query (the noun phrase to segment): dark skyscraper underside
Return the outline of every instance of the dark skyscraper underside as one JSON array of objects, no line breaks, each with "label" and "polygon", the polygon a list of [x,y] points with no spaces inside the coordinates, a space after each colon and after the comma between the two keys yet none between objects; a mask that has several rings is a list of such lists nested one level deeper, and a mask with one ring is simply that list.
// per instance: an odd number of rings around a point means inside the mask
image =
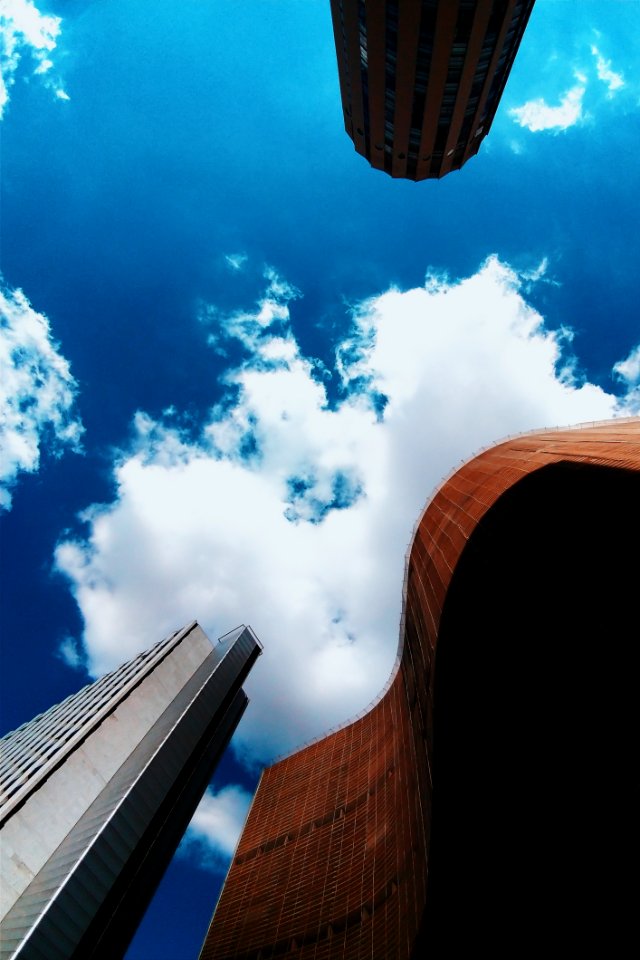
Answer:
[{"label": "dark skyscraper underside", "polygon": [[437,178],[461,167],[477,150],[489,131],[535,0],[331,0],[332,15],[345,127],[357,151],[375,167],[395,177],[417,180]]}]

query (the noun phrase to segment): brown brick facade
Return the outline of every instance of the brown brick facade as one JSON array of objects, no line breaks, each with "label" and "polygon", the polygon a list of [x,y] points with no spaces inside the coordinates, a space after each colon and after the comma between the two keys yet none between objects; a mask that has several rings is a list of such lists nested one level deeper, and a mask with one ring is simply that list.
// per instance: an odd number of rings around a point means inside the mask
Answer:
[{"label": "brown brick facade", "polygon": [[[633,607],[608,614],[617,587],[626,594],[638,571],[609,561],[590,578],[590,549],[622,550],[625,539],[639,534],[640,420],[630,419],[589,427],[531,434],[499,444],[471,460],[441,486],[419,521],[408,560],[399,667],[385,694],[366,715],[265,770],[202,953],[203,960],[264,960],[274,957],[404,960],[421,955],[433,929],[442,938],[459,922],[446,897],[479,929],[486,922],[493,931],[499,921],[489,916],[497,899],[513,916],[537,899],[540,886],[548,885],[551,898],[562,898],[562,882],[543,861],[569,838],[557,861],[577,871],[572,884],[580,886],[583,832],[593,833],[590,807],[569,826],[560,825],[562,792],[590,793],[597,752],[614,755],[607,745],[614,735],[619,741],[620,763],[613,757],[607,777],[614,793],[627,796],[627,780],[615,780],[632,743],[630,729],[638,720],[631,690],[618,680],[635,669],[622,646],[610,671],[591,665],[604,629],[619,637],[634,618]],[[428,875],[433,807],[434,703],[439,704],[434,652],[445,631],[448,661],[439,660],[438,674],[462,677],[454,655],[463,634],[471,675],[439,694],[465,720],[465,730],[446,734],[446,709],[436,707],[436,745],[450,737],[464,757],[467,781],[436,751],[436,771],[442,771],[441,811],[434,835],[446,836],[437,886]],[[555,729],[566,726],[564,712],[591,715],[595,701],[611,716],[620,700],[626,712],[604,721],[607,743],[598,748],[596,731],[569,731],[570,761]],[[571,651],[554,655],[575,622],[582,666]],[[457,837],[470,853],[459,869],[447,855]],[[497,603],[483,611],[483,598],[491,592],[495,565]],[[513,647],[519,658],[490,686]],[[476,844],[467,837],[485,830],[496,834]],[[549,610],[536,598],[544,592],[556,596]],[[556,690],[545,666],[555,656]],[[459,927],[460,949],[474,934]],[[444,906],[432,920],[428,899]],[[610,802],[595,784],[600,810]],[[590,626],[599,615],[605,619],[603,628]],[[444,601],[455,593],[455,610]],[[577,554],[562,554],[576,544]],[[547,514],[553,526],[543,530]],[[592,896],[585,880],[584,898]]]}]

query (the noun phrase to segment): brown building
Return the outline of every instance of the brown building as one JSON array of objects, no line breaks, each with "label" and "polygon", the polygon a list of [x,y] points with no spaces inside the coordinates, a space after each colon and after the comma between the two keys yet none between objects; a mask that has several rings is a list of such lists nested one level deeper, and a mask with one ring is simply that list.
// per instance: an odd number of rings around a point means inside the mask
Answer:
[{"label": "brown building", "polygon": [[639,674],[640,419],[521,436],[490,448],[462,467],[439,489],[418,523],[408,559],[398,667],[385,692],[366,715],[264,771],[201,955],[204,960],[267,960],[274,957],[404,960],[427,956],[515,956],[554,948],[575,955],[607,945],[602,955],[617,956],[616,938],[636,934],[638,680]]},{"label": "brown building", "polygon": [[487,136],[535,0],[331,0],[331,6],[345,128],[357,150],[372,166],[389,174],[417,181],[441,176],[459,168],[478,151],[482,139]]}]

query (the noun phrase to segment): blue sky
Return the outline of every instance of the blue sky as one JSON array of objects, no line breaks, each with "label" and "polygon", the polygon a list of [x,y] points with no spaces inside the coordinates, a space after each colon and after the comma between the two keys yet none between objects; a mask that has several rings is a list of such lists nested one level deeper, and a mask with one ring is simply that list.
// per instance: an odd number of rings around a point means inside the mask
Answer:
[{"label": "blue sky", "polygon": [[252,703],[229,752],[129,953],[130,960],[179,960],[196,954],[261,764],[366,708],[392,670],[397,645],[404,557],[414,523],[432,490],[459,462],[494,440],[523,430],[640,413],[640,336],[637,263],[640,3],[635,0],[538,0],[493,127],[477,158],[440,182],[402,183],[370,169],[343,132],[328,0],[100,0],[4,0],[0,5],[5,92],[2,121],[2,456],[2,729],[10,729],[194,617],[214,638],[241,622],[251,623],[266,649],[247,686]]}]

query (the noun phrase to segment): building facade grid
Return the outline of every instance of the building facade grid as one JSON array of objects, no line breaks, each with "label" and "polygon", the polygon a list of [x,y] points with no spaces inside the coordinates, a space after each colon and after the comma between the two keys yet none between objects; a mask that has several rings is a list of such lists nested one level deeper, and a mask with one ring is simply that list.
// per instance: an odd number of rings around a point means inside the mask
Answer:
[{"label": "building facade grid", "polygon": [[262,648],[249,627],[241,626],[213,645],[195,621],[4,738],[2,767],[10,781],[0,836],[3,880],[0,902],[0,960],[109,960],[123,954],[248,702],[241,685]]},{"label": "building facade grid", "polygon": [[[201,954],[202,960],[261,960],[292,954],[301,958],[355,960],[374,957],[399,960],[422,956],[429,934],[430,849],[433,812],[434,715],[436,690],[436,653],[447,596],[461,559],[481,524],[505,495],[530,478],[548,476],[546,469],[562,467],[566,485],[568,467],[611,470],[640,495],[640,419],[623,419],[606,424],[526,435],[496,445],[465,464],[437,490],[416,528],[407,566],[401,655],[398,670],[384,696],[363,716],[264,771]],[[485,737],[480,719],[471,717],[470,737]],[[486,803],[486,784],[476,779],[473,784],[480,802]],[[583,625],[590,630],[588,613]]]}]

